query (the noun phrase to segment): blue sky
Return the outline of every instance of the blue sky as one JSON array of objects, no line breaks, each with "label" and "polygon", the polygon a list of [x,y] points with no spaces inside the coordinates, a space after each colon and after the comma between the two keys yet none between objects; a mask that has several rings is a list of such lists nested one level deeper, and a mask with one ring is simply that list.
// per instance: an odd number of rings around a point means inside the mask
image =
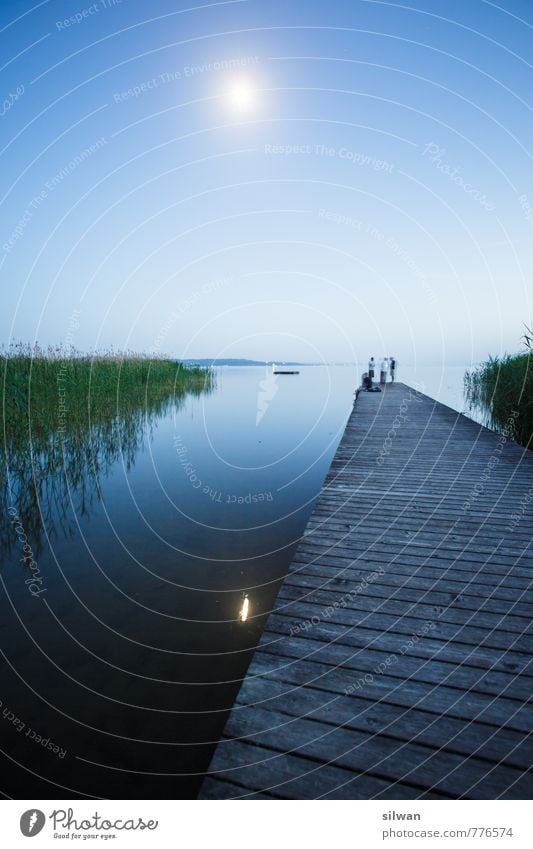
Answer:
[{"label": "blue sky", "polygon": [[[56,344],[71,341],[78,349],[108,348],[156,350],[174,355],[351,361],[392,353],[405,362],[464,363],[520,347],[522,324],[530,319],[533,170],[531,166],[533,9],[529,2],[367,2],[264,2],[260,0],[196,5],[162,0],[7,2],[1,4],[1,144],[0,273],[2,295],[0,338]],[[235,91],[245,91],[247,103],[235,103]]]}]

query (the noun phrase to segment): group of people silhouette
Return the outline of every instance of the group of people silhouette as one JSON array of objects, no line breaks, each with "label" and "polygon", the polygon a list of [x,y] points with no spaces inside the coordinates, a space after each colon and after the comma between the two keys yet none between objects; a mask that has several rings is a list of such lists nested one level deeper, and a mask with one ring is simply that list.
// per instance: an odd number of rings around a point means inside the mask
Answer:
[{"label": "group of people silhouette", "polygon": [[[396,365],[396,361],[394,357],[384,357],[380,364],[380,385],[386,385],[388,375],[390,375],[390,381],[394,383],[395,377]],[[363,388],[369,391],[377,391],[377,387],[374,387],[373,383],[376,371],[376,363],[373,355],[368,362],[368,372],[364,372],[362,380]]]}]

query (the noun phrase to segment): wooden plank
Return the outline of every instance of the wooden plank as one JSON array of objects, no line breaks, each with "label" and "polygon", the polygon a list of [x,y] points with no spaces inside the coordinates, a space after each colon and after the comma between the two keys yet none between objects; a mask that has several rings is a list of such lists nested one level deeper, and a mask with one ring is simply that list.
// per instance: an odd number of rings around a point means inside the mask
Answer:
[{"label": "wooden plank", "polygon": [[520,573],[520,567],[495,567],[489,563],[478,562],[470,559],[436,558],[419,557],[408,555],[392,556],[372,552],[354,556],[354,552],[346,556],[336,550],[323,552],[317,551],[310,552],[301,545],[296,552],[289,571],[296,574],[306,572],[310,567],[323,568],[337,568],[340,574],[344,570],[364,571],[372,572],[386,564],[388,575],[408,573],[420,577],[434,577],[437,581],[445,574],[450,580],[464,583],[471,583],[475,577],[475,586],[484,586],[511,591],[515,589],[526,591],[530,589],[531,581],[529,575]]},{"label": "wooden plank", "polygon": [[[252,792],[268,792],[280,798],[297,799],[335,798],[340,799],[365,799],[370,798],[411,799],[420,798],[422,790],[418,787],[399,782],[392,787],[390,781],[326,763],[320,760],[278,751],[233,739],[222,739],[217,748],[217,765],[214,774],[219,780],[226,779]],[[447,798],[446,794],[436,791],[429,794],[424,798]],[[208,798],[202,793],[200,798]]]},{"label": "wooden plank", "polygon": [[300,659],[277,658],[264,651],[258,651],[254,660],[252,674],[283,682],[294,687],[313,687],[332,694],[351,695],[356,701],[361,690],[367,697],[406,707],[415,706],[431,712],[442,713],[471,722],[480,721],[498,728],[504,727],[529,735],[533,726],[533,703],[505,698],[505,693],[498,697],[459,688],[449,687],[444,684],[434,685],[408,679],[400,681],[385,674],[364,675],[352,670]]},{"label": "wooden plank", "polygon": [[[485,645],[470,645],[457,639],[453,641],[436,639],[432,631],[408,648],[411,656],[427,658],[437,657],[446,662],[488,669],[509,671],[522,676],[532,676],[533,655],[521,651],[510,642],[510,646],[505,652]],[[313,625],[312,637],[327,643],[334,642],[360,649],[373,648],[390,653],[401,653],[413,632],[385,631],[380,628],[371,629],[372,621],[364,627],[343,626],[332,622],[327,618]],[[279,614],[275,611],[269,619],[269,627],[262,637],[259,645],[266,646],[278,642],[282,636],[291,636],[301,633],[301,619]]]},{"label": "wooden plank", "polygon": [[235,716],[248,707],[255,709],[258,704],[263,708],[284,712],[289,716],[310,716],[328,725],[341,725],[357,729],[369,735],[384,734],[404,742],[415,740],[438,749],[445,749],[463,755],[467,753],[492,763],[506,762],[521,769],[530,769],[533,762],[533,738],[524,738],[520,732],[499,728],[481,722],[469,723],[462,719],[437,714],[414,707],[407,708],[382,701],[374,701],[363,693],[358,697],[358,710],[354,712],[353,696],[336,696],[311,687],[291,688],[290,699],[286,697],[288,687],[285,683],[259,678],[246,678],[239,693],[235,712]]},{"label": "wooden plank", "polygon": [[434,562],[448,561],[460,563],[473,564],[487,565],[487,572],[497,574],[508,574],[511,567],[512,573],[529,581],[531,577],[531,570],[527,567],[526,550],[522,551],[519,556],[510,556],[493,549],[489,554],[458,547],[446,550],[432,547],[426,543],[419,543],[405,539],[395,544],[390,540],[384,541],[356,539],[350,539],[349,545],[327,542],[321,545],[316,540],[305,537],[301,542],[297,553],[307,552],[321,557],[329,555],[355,559],[359,556],[376,557],[380,555],[385,562],[390,562],[403,557],[417,557]]},{"label": "wooden plank", "polygon": [[[474,784],[478,798],[492,798],[499,789],[494,780],[495,767],[473,756],[469,757],[469,768],[467,772],[462,769],[463,757],[454,753],[432,749],[413,740],[402,743],[383,734],[371,735],[340,725],[326,725],[311,718],[291,718],[272,709],[265,710],[255,704],[252,709],[243,710],[230,716],[225,733],[230,738],[249,741],[273,752],[289,752],[347,769],[351,772],[388,781],[418,785],[418,774],[422,769],[432,789],[450,796],[470,792]],[[499,778],[504,778],[509,787],[508,797],[522,799],[527,778],[522,770],[498,763]]]},{"label": "wooden plank", "polygon": [[401,616],[412,616],[426,621],[438,618],[439,622],[474,626],[486,629],[491,632],[503,625],[508,633],[522,634],[533,626],[531,618],[527,616],[521,616],[511,609],[502,613],[487,611],[484,600],[475,608],[454,606],[452,600],[441,604],[430,595],[419,593],[417,598],[412,600],[400,598],[394,593],[358,592],[356,596],[352,596],[343,588],[324,587],[323,583],[317,587],[310,588],[285,582],[277,598],[284,601],[290,608],[294,601],[299,604],[308,603],[327,608],[332,605],[343,605],[342,609],[351,614],[354,607],[359,611],[384,613]]},{"label": "wooden plank", "polygon": [[[503,627],[492,630],[486,626],[444,622],[439,618],[437,612],[431,617],[385,613],[376,609],[364,610],[364,601],[360,599],[357,609],[335,609],[327,616],[330,622],[352,627],[358,627],[370,624],[374,627],[386,631],[392,631],[410,637],[423,627],[429,621],[435,626],[431,631],[432,636],[445,641],[459,639],[464,644],[474,646],[481,644],[506,651],[512,646],[518,649],[529,653],[533,651],[530,628],[529,633],[509,632]],[[291,601],[287,603],[284,598],[279,597],[275,612],[291,616],[296,623],[313,622],[314,617],[319,618],[324,615],[325,604],[307,602],[305,603]]]},{"label": "wooden plank", "polygon": [[[408,679],[431,684],[443,684],[461,689],[465,689],[496,696],[505,693],[506,697],[526,701],[531,697],[532,689],[531,677],[518,676],[510,670],[489,670],[464,664],[460,665],[432,657],[431,662],[427,659],[400,653],[392,654],[368,647],[363,650],[351,647],[341,642],[326,642],[312,639],[312,632],[296,639],[288,638],[267,643],[262,641],[262,650],[290,661],[301,658],[311,661],[352,670],[359,677],[364,677],[365,673],[383,674],[380,670],[384,667],[393,678],[404,680]],[[528,667],[533,672],[533,661]]]},{"label": "wooden plank", "polygon": [[[533,790],[533,559],[532,555],[533,509],[522,510],[516,529],[509,521],[533,481],[532,453],[402,384],[393,384],[380,394],[361,393],[350,417],[304,535],[293,558],[217,749],[201,793],[203,798],[527,798]],[[402,405],[407,411],[401,424],[390,434]]]},{"label": "wooden plank", "polygon": [[238,799],[259,800],[276,799],[276,796],[268,793],[259,793],[251,792],[240,786],[231,782],[225,777],[222,781],[212,777],[207,777],[203,783],[203,792],[205,797],[211,799]]},{"label": "wooden plank", "polygon": [[[469,610],[477,610],[479,605],[479,592],[476,584],[471,581],[464,584],[458,584],[458,589],[452,592],[450,588],[453,583],[446,574],[432,582],[419,580],[414,576],[408,579],[385,573],[374,579],[375,571],[370,570],[366,573],[369,578],[368,586],[361,590],[365,595],[384,598],[393,598],[412,602],[430,600],[432,604],[452,605]],[[311,574],[307,571],[303,574],[299,572],[289,573],[285,580],[285,586],[301,587],[307,590],[319,589],[343,594],[347,579],[339,578],[339,573],[335,571],[318,575]],[[482,608],[495,613],[509,613],[520,614],[531,619],[533,612],[533,604],[531,600],[520,600],[520,595],[509,604],[509,599],[497,597],[497,590],[484,589]],[[360,587],[365,584],[364,572],[359,578]]]}]

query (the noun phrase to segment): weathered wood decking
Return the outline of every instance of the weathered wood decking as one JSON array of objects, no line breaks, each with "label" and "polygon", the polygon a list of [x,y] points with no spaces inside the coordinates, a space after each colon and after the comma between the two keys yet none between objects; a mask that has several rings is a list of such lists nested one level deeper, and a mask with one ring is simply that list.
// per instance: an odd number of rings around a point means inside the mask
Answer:
[{"label": "weathered wood decking", "polygon": [[[533,791],[533,609],[531,544],[533,524],[533,453],[487,430],[454,411],[397,383],[380,394],[360,393],[320,495],[217,748],[202,789],[201,798],[529,798]],[[513,513],[520,519],[515,528],[509,524]]]}]

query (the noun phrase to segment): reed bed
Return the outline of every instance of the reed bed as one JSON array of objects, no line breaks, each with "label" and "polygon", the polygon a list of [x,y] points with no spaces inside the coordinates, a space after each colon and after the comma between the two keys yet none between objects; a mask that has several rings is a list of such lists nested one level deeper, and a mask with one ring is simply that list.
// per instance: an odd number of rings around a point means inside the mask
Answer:
[{"label": "reed bed", "polygon": [[495,429],[507,433],[519,443],[529,448],[533,448],[533,352],[529,352],[499,357],[491,357],[484,363],[475,369],[466,372],[464,381],[466,399],[471,406],[486,412],[489,425]]},{"label": "reed bed", "polygon": [[[159,416],[182,405],[189,394],[198,395],[213,389],[214,375],[207,369],[187,366],[167,358],[125,353],[108,352],[87,356],[73,350],[16,345],[0,353],[1,378],[0,409],[2,428],[0,462],[0,525],[13,505],[36,551],[40,551],[44,525],[51,539],[59,529],[68,535],[75,526],[71,506],[76,501],[80,513],[84,515],[100,497],[100,483],[114,464],[120,461],[126,469],[132,468],[137,453],[151,436]],[[0,534],[0,556],[11,549],[14,534]]]},{"label": "reed bed", "polygon": [[149,408],[163,399],[180,398],[189,393],[199,394],[212,386],[213,378],[209,370],[198,367],[190,367],[164,357],[138,354],[133,352],[105,352],[87,356],[76,351],[50,347],[45,349],[18,344],[0,353],[0,362],[2,379],[0,410],[5,438],[10,442],[20,436],[38,439],[56,432],[65,435],[87,425],[143,408]]}]

